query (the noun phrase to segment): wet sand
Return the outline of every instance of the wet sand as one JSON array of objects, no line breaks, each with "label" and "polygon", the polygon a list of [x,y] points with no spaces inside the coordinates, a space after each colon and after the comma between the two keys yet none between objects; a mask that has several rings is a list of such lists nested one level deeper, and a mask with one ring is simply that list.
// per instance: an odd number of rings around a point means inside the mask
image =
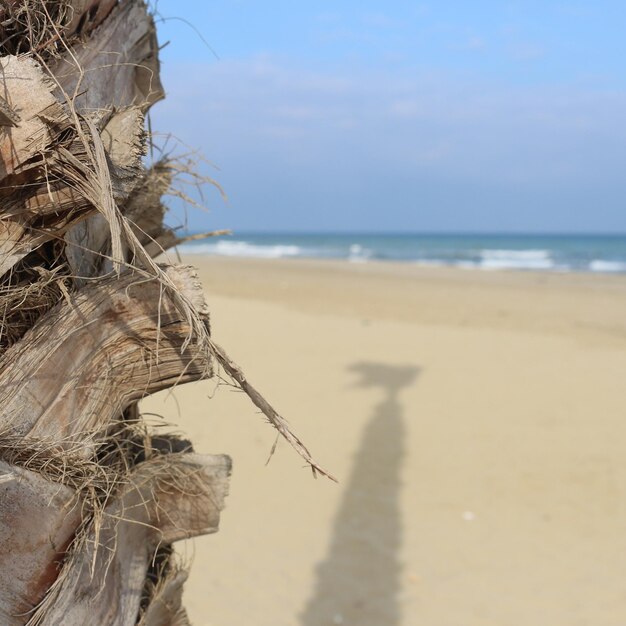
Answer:
[{"label": "wet sand", "polygon": [[196,559],[184,598],[195,626],[322,626],[338,624],[365,626],[554,626],[558,625],[623,626],[626,616],[626,277],[495,272],[298,260],[278,261],[189,257],[185,260],[199,266],[212,314],[213,335],[290,422],[322,464],[338,477],[340,484],[313,478],[295,453],[282,442],[266,467],[275,435],[243,395],[209,380],[145,400],[143,409],[157,412],[192,437],[198,451],[231,454],[235,468],[219,534],[199,539],[182,552]]}]

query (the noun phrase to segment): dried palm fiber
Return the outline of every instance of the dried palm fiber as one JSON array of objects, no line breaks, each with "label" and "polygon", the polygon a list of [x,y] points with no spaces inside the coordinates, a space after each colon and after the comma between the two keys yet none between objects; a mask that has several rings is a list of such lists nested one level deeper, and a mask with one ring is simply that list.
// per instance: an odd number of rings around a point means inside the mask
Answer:
[{"label": "dried palm fiber", "polygon": [[69,44],[79,36],[88,34],[101,23],[116,3],[115,0],[50,0],[44,3],[38,0],[4,0],[0,6],[0,53],[4,55],[9,54],[21,54],[36,51],[50,56],[56,54],[62,35]]},{"label": "dried palm fiber", "polygon": [[156,264],[154,258],[183,239],[164,225],[164,195],[176,193],[175,182],[186,166],[164,157],[146,168],[144,116],[152,104],[162,98],[154,24],[142,0],[5,0],[0,6],[0,336],[0,623],[8,626],[91,623],[156,626],[188,623],[181,599],[185,571],[175,559],[170,544],[180,539],[216,531],[231,472],[229,457],[194,454],[190,444],[169,434],[157,434],[138,410],[137,400],[160,389],[212,376],[217,362],[316,471],[323,472],[281,417],[250,384],[241,370],[211,338],[208,309],[193,267]]}]

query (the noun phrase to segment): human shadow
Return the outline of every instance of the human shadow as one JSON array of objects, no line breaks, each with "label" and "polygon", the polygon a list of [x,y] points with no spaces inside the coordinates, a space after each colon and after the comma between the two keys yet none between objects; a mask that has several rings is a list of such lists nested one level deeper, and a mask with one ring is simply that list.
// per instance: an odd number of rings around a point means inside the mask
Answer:
[{"label": "human shadow", "polygon": [[328,555],[317,567],[317,584],[312,596],[301,616],[301,626],[330,626],[336,624],[367,626],[395,626],[400,624],[401,613],[398,601],[402,569],[398,554],[401,546],[402,532],[399,504],[400,488],[400,473],[404,456],[405,430],[402,405],[399,400],[400,392],[414,382],[419,372],[417,367],[360,362],[349,368],[359,376],[358,385],[364,387],[381,387],[385,394],[366,427],[336,519]]}]

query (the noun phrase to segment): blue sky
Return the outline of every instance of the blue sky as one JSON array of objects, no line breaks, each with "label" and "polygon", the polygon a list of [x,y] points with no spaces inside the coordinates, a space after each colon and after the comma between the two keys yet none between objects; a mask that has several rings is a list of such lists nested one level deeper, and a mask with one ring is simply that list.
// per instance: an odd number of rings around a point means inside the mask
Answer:
[{"label": "blue sky", "polygon": [[204,165],[201,170],[219,180],[230,200],[225,205],[216,192],[208,191],[205,200],[211,212],[188,211],[189,226],[194,229],[231,227],[239,231],[626,232],[626,39],[623,34],[626,6],[619,2],[516,1],[374,2],[369,0],[300,2],[225,0],[158,0],[159,39],[170,42],[162,51],[162,77],[169,98],[152,109],[152,129],[177,136],[186,145],[199,150],[217,169]]}]

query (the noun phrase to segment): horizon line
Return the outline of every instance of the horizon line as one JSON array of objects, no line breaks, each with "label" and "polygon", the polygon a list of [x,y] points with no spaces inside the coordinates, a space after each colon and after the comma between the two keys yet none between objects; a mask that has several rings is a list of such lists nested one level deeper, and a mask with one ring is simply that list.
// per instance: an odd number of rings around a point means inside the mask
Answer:
[{"label": "horizon line", "polygon": [[[341,229],[331,230],[285,230],[275,230],[237,229],[231,228],[231,236],[246,235],[277,235],[281,236],[298,235],[327,235],[364,236],[493,236],[562,237],[590,236],[609,237],[626,237],[626,232],[592,231],[477,231],[467,230],[463,231],[429,230],[419,231],[393,230],[379,231],[367,230],[361,231],[357,230],[353,231]],[[204,232],[204,228],[182,231],[189,234],[198,234]]]}]

